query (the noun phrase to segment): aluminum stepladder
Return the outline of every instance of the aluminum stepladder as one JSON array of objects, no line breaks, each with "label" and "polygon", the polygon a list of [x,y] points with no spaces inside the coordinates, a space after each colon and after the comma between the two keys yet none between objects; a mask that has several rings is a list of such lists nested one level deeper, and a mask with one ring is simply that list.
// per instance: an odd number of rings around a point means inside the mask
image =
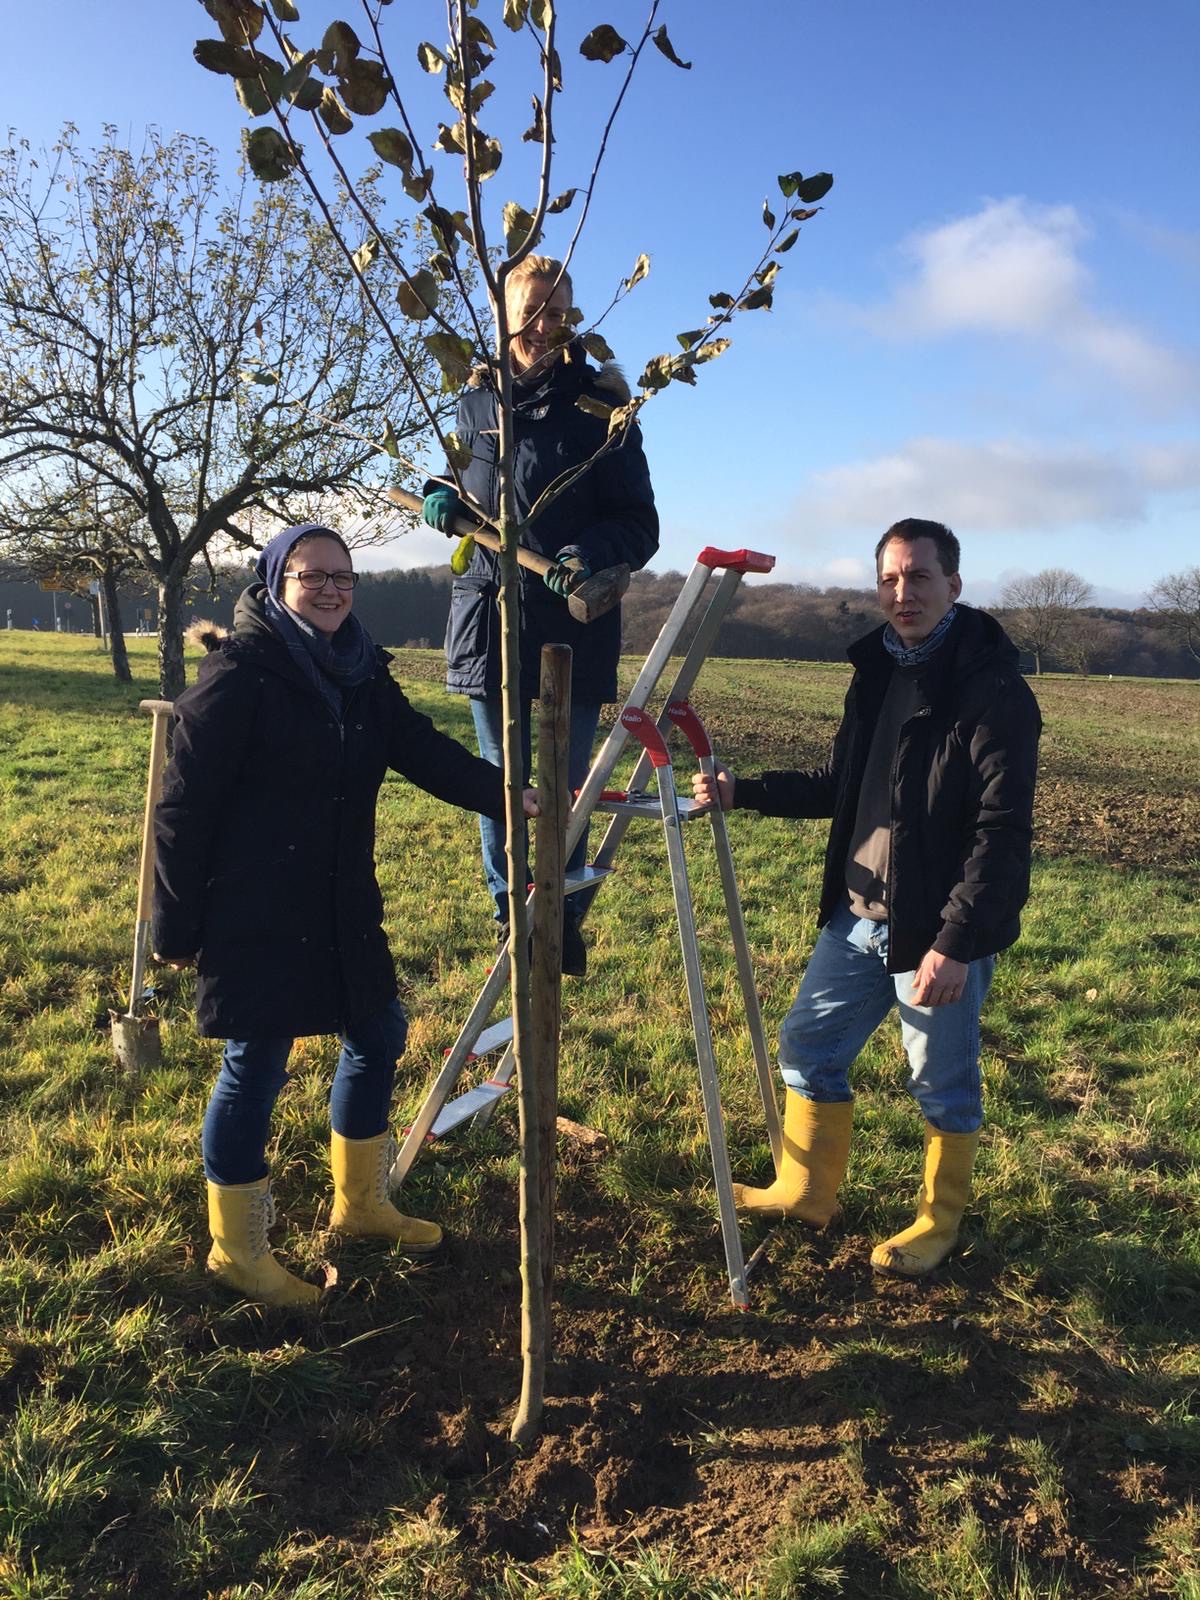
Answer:
[{"label": "aluminum stepladder", "polygon": [[[734,1201],[717,1070],[682,833],[682,824],[701,814],[710,816],[727,912],[773,1159],[778,1174],[781,1156],[781,1135],[761,1014],[725,820],[719,808],[706,812],[693,801],[678,798],[673,767],[663,734],[644,711],[627,706],[621,715],[622,724],[640,741],[657,779],[657,799],[633,791],[605,802],[603,808],[631,815],[660,815],[663,824],[690,1011],[732,1303],[741,1310],[749,1304],[747,1278],[763,1247],[746,1263]],[[686,735],[705,775],[714,778],[716,765],[707,730],[687,700],[674,700],[667,703],[665,716]]]},{"label": "aluminum stepladder", "polygon": [[[582,836],[594,811],[611,812],[611,819],[592,864],[568,876],[567,893],[587,892],[589,902],[612,871],[612,862],[631,822],[638,816],[662,816],[670,844],[672,831],[661,798],[664,768],[659,768],[660,798],[640,794],[655,765],[645,742],[628,784],[633,803],[601,799],[635,723],[626,720],[632,712],[642,716],[661,741],[673,722],[666,706],[655,723],[644,711],[689,623],[700,617],[667,698],[667,707],[684,704],[745,573],[772,571],[775,557],[745,550],[702,549],[638,676],[622,712],[597,755],[572,809],[565,842],[568,856]],[[424,1144],[443,1136],[470,1119],[484,1125],[511,1084],[514,1068],[511,1018],[488,1024],[508,984],[509,955],[501,949],[484,985],[404,1139],[388,1178],[392,1187],[401,1186]],[[757,995],[723,814],[713,811],[712,826],[775,1168],[781,1160],[781,1132]],[[702,1085],[732,1295],[737,1306],[746,1304],[746,1272],[734,1211],[714,1064],[708,1085],[701,1065]],[[690,955],[681,921],[680,928],[698,1054],[713,1058],[697,950]],[[450,1100],[466,1065],[498,1049],[504,1050],[498,1067],[483,1083]],[[705,813],[690,799],[678,800],[669,775],[670,804],[677,821]],[[695,932],[684,862],[682,881],[693,948]],[[700,764],[712,763],[711,748]],[[714,591],[708,588],[719,572]]]}]

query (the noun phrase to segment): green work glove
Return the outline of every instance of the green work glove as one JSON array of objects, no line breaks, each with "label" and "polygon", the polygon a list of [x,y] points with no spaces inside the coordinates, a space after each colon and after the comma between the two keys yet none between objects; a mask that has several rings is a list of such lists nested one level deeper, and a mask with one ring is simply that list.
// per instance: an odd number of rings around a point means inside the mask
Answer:
[{"label": "green work glove", "polygon": [[438,487],[426,496],[423,503],[422,512],[423,519],[428,525],[449,536],[456,536],[452,521],[459,515],[464,514],[465,508],[456,492],[450,487]]},{"label": "green work glove", "polygon": [[544,581],[551,591],[561,598],[566,599],[572,590],[592,575],[590,565],[581,557],[576,555],[564,556],[561,552],[555,559],[555,565],[544,574]]}]

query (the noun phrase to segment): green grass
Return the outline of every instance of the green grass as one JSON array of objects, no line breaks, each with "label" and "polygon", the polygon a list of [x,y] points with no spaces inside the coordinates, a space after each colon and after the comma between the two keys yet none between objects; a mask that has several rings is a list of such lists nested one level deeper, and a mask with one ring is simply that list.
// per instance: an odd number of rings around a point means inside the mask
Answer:
[{"label": "green grass", "polygon": [[[314,1325],[260,1315],[209,1284],[197,1131],[220,1046],[194,1036],[188,977],[158,974],[164,1063],[137,1084],[120,1078],[102,1020],[126,1000],[149,723],[135,705],[156,692],[151,641],[130,640],[135,685],[117,686],[90,639],[0,633],[0,1597],[117,1596],[400,1600],[404,1597],[644,1596],[779,1600],[792,1596],[1043,1597],[1200,1596],[1195,1485],[1200,1468],[1200,1139],[1193,1086],[1200,1053],[1200,920],[1192,874],[1200,843],[1192,792],[1200,754],[1197,685],[1052,679],[1036,685],[1047,719],[1035,884],[1021,945],[999,963],[983,1037],[988,1122],[961,1256],[932,1286],[874,1285],[865,1264],[871,1245],[909,1217],[921,1148],[896,1029],[881,1029],[858,1063],[856,1135],[839,1224],[819,1241],[785,1233],[772,1243],[747,1317],[729,1311],[661,830],[631,832],[589,925],[590,977],[564,987],[561,1110],[610,1136],[600,1159],[564,1146],[559,1182],[559,1352],[544,1444],[526,1460],[502,1443],[518,1373],[513,1114],[420,1160],[405,1203],[448,1224],[458,1239],[450,1264],[412,1268],[367,1244],[331,1250],[325,1153],[331,1040],[302,1041],[277,1116],[272,1160],[287,1261],[338,1283]],[[480,988],[491,941],[473,821],[392,780],[381,798],[378,859],[410,1029],[397,1120],[410,1114]],[[845,670],[785,663],[712,662],[694,695],[726,760],[741,770],[821,760],[840,709]],[[735,815],[730,827],[769,1035],[785,1014],[812,939],[823,829]],[[715,867],[701,833],[689,854],[733,1159],[739,1174],[764,1174],[768,1159]],[[468,740],[465,703],[441,694],[435,652],[401,652],[398,668],[416,703]]]}]

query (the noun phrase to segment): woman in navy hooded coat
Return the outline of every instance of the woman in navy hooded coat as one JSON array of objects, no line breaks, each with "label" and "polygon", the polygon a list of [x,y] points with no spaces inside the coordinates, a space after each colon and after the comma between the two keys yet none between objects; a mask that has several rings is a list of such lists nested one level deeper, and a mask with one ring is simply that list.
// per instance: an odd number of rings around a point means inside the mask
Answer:
[{"label": "woman in navy hooded coat", "polygon": [[407,1037],[373,863],[377,794],[389,766],[440,799],[498,818],[504,813],[502,773],[439,731],[410,705],[351,608],[355,576],[349,551],[335,532],[307,523],[284,530],[269,543],[258,565],[259,578],[237,601],[234,630],[203,662],[197,683],[176,701],[174,747],[156,817],[155,950],[160,960],[197,967],[199,1031],[227,1039],[222,1066],[206,1112],[202,1140],[213,1242],[208,1268],[250,1298],[279,1306],[315,1303],[319,1290],[284,1269],[266,1244],[273,1215],[265,1153],[274,1101],[287,1078],[286,1064],[295,1036],[335,1033],[343,1040],[330,1098],[334,1228],[388,1239],[412,1253],[430,1253],[441,1241],[438,1226],[402,1216],[386,1197],[392,1148],[387,1123],[396,1063]]}]

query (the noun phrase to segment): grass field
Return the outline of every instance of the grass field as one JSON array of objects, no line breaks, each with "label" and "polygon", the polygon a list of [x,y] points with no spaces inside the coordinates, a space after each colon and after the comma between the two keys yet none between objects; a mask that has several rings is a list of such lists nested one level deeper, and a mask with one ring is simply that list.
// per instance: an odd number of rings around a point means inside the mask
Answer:
[{"label": "grass field", "polygon": [[[561,1145],[557,1348],[542,1440],[522,1454],[506,1442],[519,1376],[513,1116],[506,1106],[485,1134],[439,1145],[417,1164],[404,1204],[453,1230],[446,1256],[416,1269],[378,1247],[329,1236],[325,1104],[334,1050],[326,1039],[298,1045],[272,1157],[285,1260],[337,1282],[312,1323],[236,1304],[209,1281],[197,1129],[220,1047],[193,1034],[187,977],[159,977],[165,1061],[139,1084],[120,1079],[102,1020],[125,1000],[149,723],[135,703],[155,693],[151,641],[130,640],[136,684],[117,686],[92,640],[0,632],[0,1597],[363,1600],[630,1597],[766,1600],[813,1596],[970,1600],[1160,1596],[1200,1600],[1200,1150],[1194,1076],[1200,1056],[1200,684],[1051,678],[1034,683],[1046,718],[1034,888],[1021,943],[1001,961],[984,1026],[988,1119],[963,1251],[927,1284],[872,1281],[869,1248],[910,1217],[919,1158],[919,1120],[905,1094],[898,1031],[882,1029],[858,1065],[856,1135],[840,1218],[824,1236],[775,1235],[748,1314],[729,1307],[660,828],[631,834],[589,922],[590,977],[565,985],[561,1110],[608,1135],[607,1152]],[[397,1119],[412,1111],[479,989],[492,942],[472,822],[395,780],[380,807],[380,873],[411,1031]],[[708,665],[694,697],[727,760],[742,771],[822,759],[847,681],[842,668],[727,661]],[[810,942],[823,828],[734,815],[730,827],[769,1034],[787,1011]],[[690,852],[735,1171],[762,1175],[768,1160],[714,868],[701,830]],[[436,653],[399,652],[396,669],[417,703],[466,740],[465,705],[441,694]]]}]

